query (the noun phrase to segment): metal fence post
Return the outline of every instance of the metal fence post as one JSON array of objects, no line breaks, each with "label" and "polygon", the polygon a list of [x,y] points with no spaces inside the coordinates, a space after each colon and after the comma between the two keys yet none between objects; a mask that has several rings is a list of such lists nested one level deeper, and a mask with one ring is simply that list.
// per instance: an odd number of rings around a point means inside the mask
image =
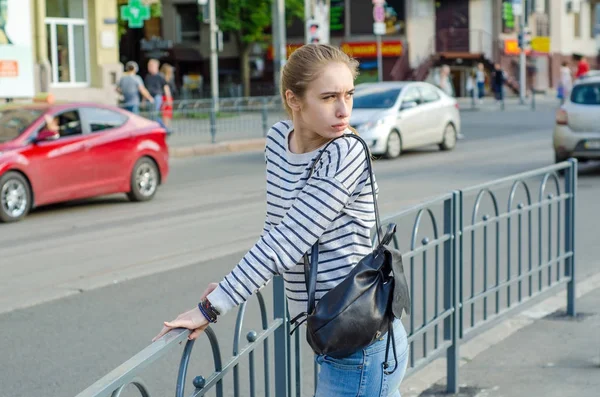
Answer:
[{"label": "metal fence post", "polygon": [[575,288],[576,284],[575,275],[576,262],[575,257],[575,217],[578,168],[576,159],[569,159],[570,167],[565,173],[565,185],[566,191],[569,196],[566,201],[565,210],[565,251],[573,253],[565,262],[565,272],[570,278],[567,284],[567,314],[575,317],[576,311],[575,299],[576,301]]},{"label": "metal fence post", "polygon": [[444,340],[451,340],[451,345],[446,352],[447,360],[447,393],[458,394],[458,372],[459,362],[458,358],[459,346],[458,324],[459,320],[458,289],[460,281],[458,275],[458,250],[459,232],[458,223],[459,207],[458,192],[453,192],[452,198],[445,200],[444,205],[444,235],[450,235],[450,239],[444,243],[444,309],[453,309],[451,316],[444,320]]},{"label": "metal fence post", "polygon": [[211,102],[210,117],[210,126],[211,142],[214,143],[216,142],[216,127],[217,111],[218,99],[217,99],[213,97]]},{"label": "metal fence post", "polygon": [[261,103],[262,101],[262,118],[263,136],[266,137],[269,129],[268,122],[268,108],[267,110],[268,103],[268,99],[265,97],[263,97]]},{"label": "metal fence post", "polygon": [[288,383],[291,381],[288,378],[288,345],[287,341],[289,337],[288,332],[288,325],[286,311],[286,300],[285,295],[284,282],[282,277],[275,277],[273,280],[273,299],[274,317],[283,319],[283,323],[274,333],[274,351],[275,383],[275,397],[288,397]]}]

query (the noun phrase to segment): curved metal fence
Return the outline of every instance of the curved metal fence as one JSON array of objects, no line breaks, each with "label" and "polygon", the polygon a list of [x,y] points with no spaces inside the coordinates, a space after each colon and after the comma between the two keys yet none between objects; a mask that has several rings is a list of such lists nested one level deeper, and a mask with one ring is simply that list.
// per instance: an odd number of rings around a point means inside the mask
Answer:
[{"label": "curved metal fence", "polygon": [[[410,361],[407,376],[414,376],[422,367],[445,355],[447,362],[447,392],[458,392],[458,359],[460,346],[471,338],[560,288],[567,285],[567,313],[575,315],[575,207],[577,179],[577,161],[570,161],[445,194],[387,217],[385,222],[395,222],[399,227],[393,245],[402,251],[412,297],[410,316],[402,320],[409,334]],[[230,357],[226,354],[214,328],[208,327],[205,334],[210,344],[212,356],[202,356],[203,360],[212,360],[215,366],[212,374],[188,374],[188,367],[195,341],[187,341],[188,330],[175,330],[146,348],[82,392],[77,397],[120,396],[127,386],[142,396],[152,395],[141,378],[144,368],[177,348],[185,341],[173,389],[176,397],[209,395],[224,396],[312,396],[318,376],[318,368],[299,331],[290,337],[283,281],[277,276],[272,282],[272,315],[268,310],[263,288],[253,298],[258,304],[260,326],[242,335],[248,301],[239,307]],[[223,381],[231,373],[233,387],[226,390]],[[242,363],[247,369],[247,376],[240,373]]]},{"label": "curved metal fence", "polygon": [[[277,122],[287,118],[280,96],[264,96],[260,97],[245,97],[219,98],[216,102],[211,99],[187,99],[173,101],[173,108],[168,127],[173,135],[195,138],[198,142],[211,143],[240,139],[260,138],[266,136],[269,128]],[[149,119],[164,121],[165,113],[161,110],[153,110],[152,104],[146,103],[140,108],[140,115]]]}]

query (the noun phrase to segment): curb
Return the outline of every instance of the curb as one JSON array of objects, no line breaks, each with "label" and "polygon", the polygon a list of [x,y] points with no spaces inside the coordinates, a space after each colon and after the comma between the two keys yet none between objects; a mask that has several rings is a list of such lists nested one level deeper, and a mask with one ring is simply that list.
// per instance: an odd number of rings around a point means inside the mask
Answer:
[{"label": "curb", "polygon": [[264,150],[266,142],[266,138],[259,138],[257,139],[243,140],[229,141],[225,141],[213,144],[203,144],[179,147],[173,147],[169,148],[169,155],[174,158],[183,158],[196,156],[213,155],[228,153],[246,152],[255,151],[260,151]]},{"label": "curb", "polygon": [[[478,335],[460,347],[460,353],[459,368],[474,359],[478,354],[495,345],[522,329],[547,315],[565,307],[566,297],[566,291],[564,289],[556,294],[547,298],[514,316],[508,318],[504,321]],[[428,364],[418,371],[405,378],[401,385],[402,396],[409,397],[417,397],[437,383],[445,383],[446,375],[446,362],[445,355]],[[575,285],[576,299],[600,287],[600,272],[590,275]]]}]

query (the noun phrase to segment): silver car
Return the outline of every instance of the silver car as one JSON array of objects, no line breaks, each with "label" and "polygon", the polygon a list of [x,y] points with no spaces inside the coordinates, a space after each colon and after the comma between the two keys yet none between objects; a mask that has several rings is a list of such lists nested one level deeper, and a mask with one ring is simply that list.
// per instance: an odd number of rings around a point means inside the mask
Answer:
[{"label": "silver car", "polygon": [[587,77],[576,81],[569,97],[556,113],[556,120],[553,137],[553,143],[556,162],[564,161],[571,157],[584,161],[591,159],[600,159],[600,76]]},{"label": "silver car", "polygon": [[450,150],[455,147],[461,128],[460,116],[457,101],[433,85],[423,82],[383,82],[360,84],[356,86],[353,109],[350,123],[369,144],[371,151],[374,155],[382,155],[387,158],[399,157],[402,151],[435,144],[439,146],[441,150]]}]

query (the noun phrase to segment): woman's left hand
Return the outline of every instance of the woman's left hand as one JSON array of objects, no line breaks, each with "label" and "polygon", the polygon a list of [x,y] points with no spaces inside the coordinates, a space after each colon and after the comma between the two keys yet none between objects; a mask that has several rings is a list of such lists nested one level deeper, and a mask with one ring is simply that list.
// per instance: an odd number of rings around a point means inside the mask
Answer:
[{"label": "woman's left hand", "polygon": [[[208,327],[209,323],[205,316],[200,311],[198,307],[195,308],[179,315],[176,319],[170,322],[164,322],[164,326],[160,333],[152,339],[152,343],[173,329],[178,328],[186,328],[193,331],[188,337],[189,340],[194,340]],[[201,299],[205,298],[218,287],[218,283],[210,283],[202,294]]]},{"label": "woman's left hand", "polygon": [[198,307],[197,307],[181,314],[174,320],[169,322],[164,322],[164,326],[160,333],[151,340],[154,342],[173,329],[178,328],[185,328],[192,331],[188,337],[189,340],[194,340],[208,327],[209,323],[205,316],[200,311]]}]

